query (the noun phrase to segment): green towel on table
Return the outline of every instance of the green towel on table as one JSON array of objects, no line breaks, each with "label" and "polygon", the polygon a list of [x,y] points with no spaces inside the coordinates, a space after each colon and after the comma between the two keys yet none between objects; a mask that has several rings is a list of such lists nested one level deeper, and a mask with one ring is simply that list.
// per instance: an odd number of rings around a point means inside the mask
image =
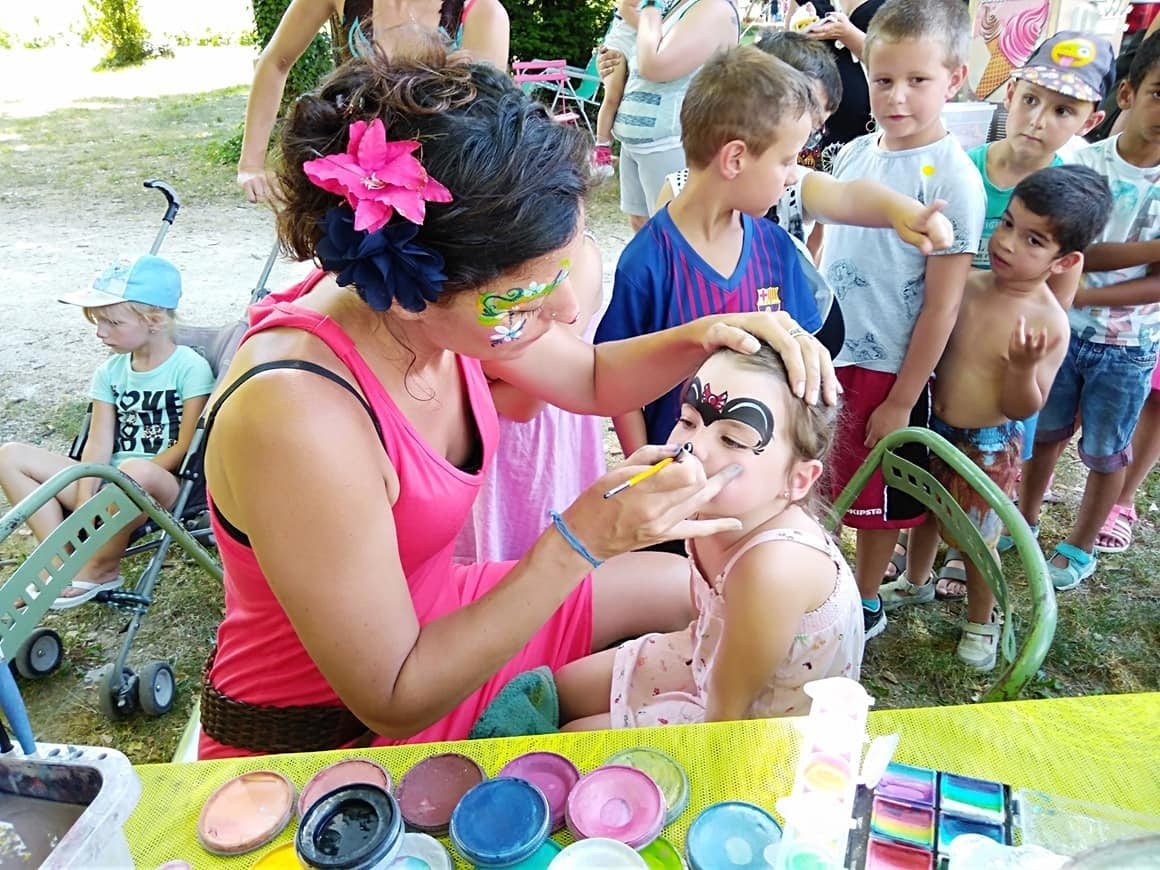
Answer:
[{"label": "green towel on table", "polygon": [[521,736],[557,732],[559,725],[559,704],[557,690],[551,670],[545,666],[519,674],[507,683],[487,707],[471,729],[468,739]]}]

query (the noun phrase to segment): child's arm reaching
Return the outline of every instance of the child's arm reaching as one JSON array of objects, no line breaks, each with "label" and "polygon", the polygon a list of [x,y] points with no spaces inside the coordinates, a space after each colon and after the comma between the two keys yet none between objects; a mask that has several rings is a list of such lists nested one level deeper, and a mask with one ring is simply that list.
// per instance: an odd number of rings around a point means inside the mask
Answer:
[{"label": "child's arm reaching", "polygon": [[810,172],[802,180],[802,202],[806,216],[821,222],[878,228],[893,228],[901,240],[917,248],[924,254],[949,248],[954,240],[953,225],[941,212],[947,202],[937,199],[927,206],[868,178],[842,182],[823,172]]},{"label": "child's arm reaching", "polygon": [[1086,248],[1084,271],[1091,272],[1111,271],[1145,265],[1160,263],[1160,238],[1148,241],[1128,242],[1099,242]]},{"label": "child's arm reaching", "polygon": [[1147,276],[1101,287],[1081,285],[1074,296],[1074,307],[1101,306],[1134,306],[1160,302],[1160,269],[1155,265]]},{"label": "child's arm reaching", "polygon": [[1067,350],[1068,320],[1060,311],[1056,322],[1047,327],[1028,328],[1025,316],[1019,318],[1009,340],[1008,355],[1000,399],[1000,411],[1011,420],[1025,419],[1042,409]]},{"label": "child's arm reaching", "polygon": [[726,580],[724,630],[709,680],[705,721],[731,721],[746,718],[750,707],[790,652],[802,615],[817,605],[818,587],[833,583],[834,563],[828,556],[789,541],[774,541],[757,546],[744,555],[730,571]]},{"label": "child's arm reaching", "polygon": [[867,423],[865,445],[871,448],[886,435],[907,425],[910,414],[943,353],[956,319],[973,253],[933,256],[926,261],[924,302],[915,324],[905,356],[893,387],[885,400],[871,415]]}]

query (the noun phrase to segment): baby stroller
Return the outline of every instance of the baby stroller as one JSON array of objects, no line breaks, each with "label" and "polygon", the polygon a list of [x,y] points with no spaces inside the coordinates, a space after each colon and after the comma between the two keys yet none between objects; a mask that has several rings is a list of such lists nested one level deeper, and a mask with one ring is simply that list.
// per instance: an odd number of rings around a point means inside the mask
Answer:
[{"label": "baby stroller", "polygon": [[[173,511],[167,511],[126,475],[109,465],[79,464],[56,474],[0,518],[0,542],[6,540],[24,521],[65,488],[84,477],[97,477],[106,482],[96,495],[67,516],[0,587],[0,662],[10,662],[24,678],[42,678],[54,672],[63,660],[63,645],[58,632],[38,624],[55,599],[93,554],[116,533],[144,512],[147,522],[137,529],[125,556],[152,552],[133,586],[98,593],[93,600],[130,615],[119,653],[101,676],[98,688],[101,711],[111,719],[122,719],[138,709],[157,717],[173,708],[176,684],[171,666],[166,661],[150,661],[137,672],[127,666],[130,648],[154,595],[154,590],[170,547],[176,543],[203,569],[220,581],[221,568],[205,546],[215,546],[209,526],[201,450],[204,435],[200,425],[178,473],[181,485]],[[174,340],[192,347],[207,359],[216,379],[227,369],[247,324],[241,319],[222,327],[178,326]],[[174,188],[158,180],[148,180],[143,186],[160,191],[166,197],[166,211],[149,253],[156,254],[181,205]],[[276,244],[266,261],[250,301],[266,296],[265,285],[278,253]],[[91,405],[68,455],[79,462],[91,421]],[[17,599],[23,599],[27,606],[15,608]]]}]

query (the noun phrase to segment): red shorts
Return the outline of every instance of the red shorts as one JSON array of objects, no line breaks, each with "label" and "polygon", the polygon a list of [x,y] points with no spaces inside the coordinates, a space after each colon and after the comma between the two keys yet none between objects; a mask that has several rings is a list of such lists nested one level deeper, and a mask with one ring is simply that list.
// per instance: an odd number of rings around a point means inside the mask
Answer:
[{"label": "red shorts", "polygon": [[[897,374],[870,370],[854,366],[845,366],[835,370],[843,391],[843,406],[828,467],[831,497],[835,501],[869,455],[870,449],[865,447],[865,432],[869,418],[886,398],[897,379]],[[920,525],[925,518],[925,510],[921,503],[900,490],[885,485],[881,472],[876,470],[842,519],[843,523],[856,529],[905,529]],[[909,425],[928,427],[930,418],[930,388],[928,383],[911,413]],[[901,456],[924,468],[928,465],[927,451],[919,445],[907,445],[898,451]]]}]

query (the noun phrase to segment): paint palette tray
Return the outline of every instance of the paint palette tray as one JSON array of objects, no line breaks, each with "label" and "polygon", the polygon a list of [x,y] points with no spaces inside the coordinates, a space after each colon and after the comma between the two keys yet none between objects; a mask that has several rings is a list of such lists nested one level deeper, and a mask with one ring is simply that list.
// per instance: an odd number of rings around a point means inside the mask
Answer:
[{"label": "paint palette tray", "polygon": [[890,763],[874,788],[859,787],[855,808],[856,825],[844,866],[869,870],[896,868],[933,870],[947,866],[951,843],[963,834],[980,835],[1002,846],[1013,845],[1015,816],[1011,788],[1001,783],[897,763]]}]

